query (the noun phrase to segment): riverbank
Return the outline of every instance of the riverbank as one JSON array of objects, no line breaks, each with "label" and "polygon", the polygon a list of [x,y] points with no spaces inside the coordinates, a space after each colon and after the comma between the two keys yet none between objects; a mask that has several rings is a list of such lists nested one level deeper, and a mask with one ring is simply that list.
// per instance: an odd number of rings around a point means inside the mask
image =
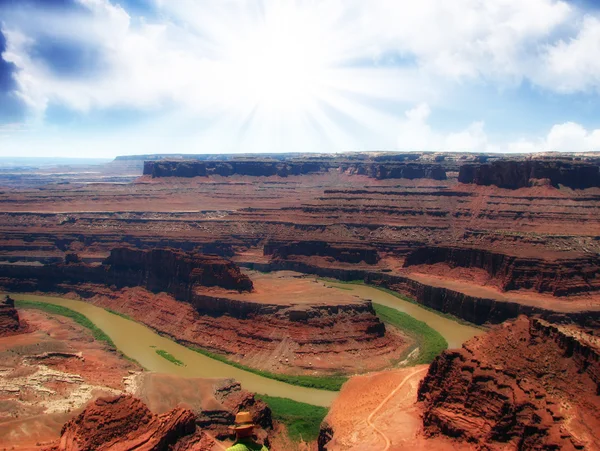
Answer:
[{"label": "riverbank", "polygon": [[[348,284],[337,281],[321,281],[324,285],[374,302],[385,322],[401,330],[406,329],[406,333],[415,339],[415,344],[404,352],[402,359],[397,359],[395,363],[403,361],[403,366],[429,362],[447,346],[458,347],[466,340],[484,332],[480,329],[469,325],[459,323],[438,313],[429,311],[425,308],[375,287],[370,287],[363,284]],[[150,362],[146,365],[136,358],[147,369],[179,374],[182,368],[188,370],[193,377],[235,377],[244,383],[240,376],[249,373],[255,376],[250,383],[260,385],[254,392],[290,398],[283,387],[294,386],[317,390],[312,396],[325,391],[328,399],[332,399],[348,378],[344,376],[316,376],[279,374],[250,367],[231,360],[220,354],[196,347],[187,347],[169,340],[169,342],[181,348],[171,352],[163,346],[155,346],[169,353],[175,360],[162,358],[163,362],[159,363],[147,356],[144,360]],[[97,314],[98,310],[120,321],[134,321],[130,316],[114,310],[101,309],[81,301],[32,295],[21,295],[37,302],[45,298],[43,305],[48,305],[48,300],[60,302],[79,303],[82,309],[89,310],[92,306],[96,309],[93,317],[98,320]],[[190,351],[209,359],[206,363],[210,366],[219,362],[226,366],[222,368],[213,376],[211,371],[199,373],[190,371],[188,361],[196,362],[195,357],[181,358],[177,353]],[[260,377],[283,383],[277,390],[278,394],[267,393],[261,390]],[[165,364],[170,364],[181,368],[165,368]],[[416,347],[420,348],[418,353],[411,353]],[[151,330],[138,322],[139,327]],[[153,331],[162,340],[169,339],[160,336]],[[227,367],[237,371],[226,371]],[[153,357],[158,356],[153,349]],[[174,361],[183,363],[178,366]],[[300,397],[296,400],[306,401]],[[134,354],[140,350],[133,350]]]},{"label": "riverbank", "polygon": [[[136,360],[142,366],[150,371],[179,375],[183,377],[224,378],[233,378],[239,381],[245,389],[255,393],[262,393],[272,396],[291,399],[296,401],[323,407],[328,407],[337,395],[335,391],[296,386],[255,374],[205,356],[158,334],[146,326],[109,312],[104,309],[83,301],[55,297],[24,294],[10,294],[17,301],[30,301],[56,305],[68,308],[88,318],[93,318],[93,324],[107,335],[124,355]],[[164,350],[185,365],[179,366],[157,354],[156,349]]]}]

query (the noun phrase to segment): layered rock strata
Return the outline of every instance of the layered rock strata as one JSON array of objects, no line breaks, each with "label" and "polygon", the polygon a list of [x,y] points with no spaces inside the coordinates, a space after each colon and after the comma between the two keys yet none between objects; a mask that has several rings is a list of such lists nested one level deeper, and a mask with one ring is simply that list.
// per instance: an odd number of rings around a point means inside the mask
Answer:
[{"label": "layered rock strata", "polygon": [[[148,251],[118,248],[99,266],[77,263],[78,259],[70,257],[76,263],[35,266],[15,265],[0,266],[0,286],[9,291],[64,293],[74,292],[100,305],[126,314],[158,331],[186,344],[226,354],[235,360],[264,370],[303,374],[347,372],[351,373],[384,368],[401,357],[410,346],[411,340],[395,330],[388,331],[376,315],[371,303],[345,295],[337,297],[319,284],[292,276],[286,279],[263,280],[259,292],[251,291],[253,283],[236,265],[219,257],[184,253],[180,251],[159,249]],[[370,357],[365,361],[359,360],[357,356]]]},{"label": "layered rock strata", "polygon": [[[230,359],[262,370],[291,374],[326,374],[355,373],[384,368],[401,357],[411,345],[410,339],[393,330],[387,330],[383,323],[377,318],[370,302],[362,301],[338,304],[320,302],[316,298],[313,305],[296,305],[237,300],[213,293],[196,296],[191,303],[182,303],[165,294],[155,295],[139,288],[102,293],[90,299],[95,305],[119,311],[188,346],[199,347],[227,355]],[[326,289],[321,296],[328,294]]]},{"label": "layered rock strata", "polygon": [[370,178],[379,180],[392,179],[422,179],[445,180],[447,177],[445,168],[438,164],[410,163],[393,163],[387,162],[385,163],[362,163],[342,164],[339,169],[344,172],[351,175],[364,175]]},{"label": "layered rock strata", "polygon": [[191,253],[170,249],[139,250],[128,248],[115,248],[101,265],[92,265],[80,262],[78,257],[69,256],[68,262],[43,265],[0,265],[0,286],[11,291],[25,291],[62,292],[77,291],[86,296],[93,295],[96,289],[94,285],[114,286],[116,288],[140,286],[154,292],[166,292],[181,300],[191,301],[194,295],[194,290],[200,286],[217,287],[244,292],[252,290],[252,282],[234,263],[221,257]]},{"label": "layered rock strata", "polygon": [[503,188],[514,189],[528,187],[536,183],[541,183],[545,180],[553,186],[563,185],[575,189],[582,189],[600,186],[600,174],[598,165],[577,162],[558,160],[551,161],[530,160],[512,161],[507,159],[486,164],[465,164],[460,167],[458,181],[462,183],[473,183],[479,185],[493,185]]},{"label": "layered rock strata", "polygon": [[120,395],[115,397],[99,398],[89,404],[81,414],[64,425],[59,443],[50,450],[55,451],[123,451],[130,450],[151,451],[165,450],[177,444],[183,438],[195,433],[196,429],[194,413],[190,409],[178,408],[161,415],[154,415],[143,402],[136,398],[126,395]]},{"label": "layered rock strata", "polygon": [[302,162],[298,163],[290,162],[246,161],[165,161],[145,161],[143,174],[152,176],[153,178],[162,177],[206,177],[212,175],[227,177],[234,175],[267,177],[274,176],[286,177],[290,175],[300,175],[327,171],[329,165],[309,162]]},{"label": "layered rock strata", "polygon": [[431,437],[442,434],[491,450],[510,449],[530,450],[547,449],[591,449],[600,442],[600,394],[598,390],[598,376],[600,368],[600,340],[577,328],[552,325],[544,321],[520,317],[464,344],[462,349],[444,351],[431,365],[419,388],[419,399],[424,409],[423,423],[427,434]]},{"label": "layered rock strata", "polygon": [[119,287],[130,286],[141,286],[151,291],[156,292],[164,291],[172,294],[177,298],[187,300],[191,298],[195,286],[216,287],[241,291],[251,291],[253,286],[251,280],[240,272],[239,268],[232,262],[216,256],[186,253],[170,249],[161,249],[143,250],[127,248],[112,249],[110,256],[102,263],[107,275],[106,284]]},{"label": "layered rock strata", "polygon": [[263,254],[274,259],[287,259],[288,257],[296,255],[329,257],[337,261],[349,263],[358,263],[363,262],[369,264],[376,264],[380,259],[377,250],[368,246],[361,247],[341,246],[337,246],[321,241],[300,241],[296,242],[273,242],[265,244]]},{"label": "layered rock strata", "polygon": [[525,304],[515,299],[511,300],[468,294],[455,289],[423,283],[406,275],[398,275],[362,269],[324,267],[293,260],[281,260],[264,263],[243,263],[242,265],[261,271],[277,271],[288,270],[346,281],[361,280],[368,284],[379,286],[410,297],[420,304],[438,311],[452,315],[475,324],[483,324],[488,323],[497,324],[520,315],[538,315],[546,319],[561,322],[572,322],[588,327],[600,327],[600,311],[596,309],[557,310],[541,302],[536,305]]},{"label": "layered rock strata", "polygon": [[596,254],[578,258],[561,258],[554,260],[545,260],[538,258],[530,258],[489,251],[481,249],[450,247],[421,247],[409,253],[405,258],[403,266],[409,268],[421,265],[419,270],[428,271],[427,265],[434,265],[442,263],[452,268],[458,267],[465,268],[477,268],[485,270],[499,288],[503,291],[526,289],[542,293],[548,292],[555,296],[563,296],[585,292],[591,292],[600,290],[600,259]]},{"label": "layered rock strata", "polygon": [[352,175],[362,175],[379,180],[390,179],[425,179],[446,180],[446,171],[440,164],[385,162],[374,163],[364,162],[347,162],[328,159],[314,161],[267,161],[239,160],[217,161],[179,160],[171,161],[167,160],[151,161],[145,161],[143,173],[153,178],[170,177],[205,177],[216,175],[227,177],[235,175],[268,177],[273,176],[285,177],[312,174],[323,174],[332,171],[339,171]]}]

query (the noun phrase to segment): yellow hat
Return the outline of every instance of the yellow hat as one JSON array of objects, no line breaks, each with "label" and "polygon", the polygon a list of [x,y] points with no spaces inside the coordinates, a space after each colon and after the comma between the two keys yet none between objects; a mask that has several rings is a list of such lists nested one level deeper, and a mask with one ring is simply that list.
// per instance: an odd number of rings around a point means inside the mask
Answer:
[{"label": "yellow hat", "polygon": [[238,430],[253,428],[256,426],[253,422],[251,412],[237,412],[235,419],[235,425],[230,427],[231,429]]}]

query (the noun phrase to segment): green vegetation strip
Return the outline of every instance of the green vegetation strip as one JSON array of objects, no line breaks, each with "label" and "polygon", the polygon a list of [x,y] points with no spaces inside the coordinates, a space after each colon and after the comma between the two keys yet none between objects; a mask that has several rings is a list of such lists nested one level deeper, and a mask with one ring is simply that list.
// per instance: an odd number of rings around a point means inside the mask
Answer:
[{"label": "green vegetation strip", "polygon": [[294,441],[298,441],[302,440],[306,442],[314,441],[318,438],[320,425],[329,410],[326,408],[298,402],[289,399],[277,397],[273,397],[263,394],[255,396],[259,399],[263,400],[271,409],[273,419],[285,425],[288,431],[289,437]]},{"label": "green vegetation strip", "polygon": [[90,330],[95,339],[104,342],[113,349],[116,350],[116,347],[112,340],[105,333],[86,317],[83,315],[66,307],[42,302],[20,300],[16,300],[15,305],[20,308],[28,308],[40,310],[53,314],[64,316],[70,318],[80,325]]},{"label": "green vegetation strip", "polygon": [[330,391],[339,391],[348,378],[345,376],[316,376],[294,375],[278,374],[253,368],[228,359],[227,357],[196,347],[188,347],[192,350],[208,357],[222,362],[242,370],[256,374],[263,377],[294,385]]},{"label": "green vegetation strip", "polygon": [[344,285],[361,285],[376,289],[408,302],[437,315],[459,323],[459,324],[487,331],[488,329],[484,326],[472,323],[449,313],[442,312],[426,305],[420,303],[414,299],[390,289],[376,285],[366,283],[362,280],[343,281],[341,280],[329,278],[318,278],[318,280],[325,282],[333,286],[334,288],[346,290],[352,290]]},{"label": "green vegetation strip", "polygon": [[176,358],[171,354],[164,350],[160,349],[156,349],[155,352],[160,356],[173,363],[178,366],[185,366],[185,364],[181,361]]},{"label": "green vegetation strip", "polygon": [[115,310],[113,310],[109,308],[105,308],[106,312],[107,310],[108,312],[121,317],[130,321],[136,321],[131,318],[131,317],[125,314]]},{"label": "green vegetation strip", "polygon": [[419,351],[418,357],[409,363],[413,365],[431,363],[433,359],[448,347],[448,343],[443,336],[429,326],[424,322],[417,320],[409,315],[392,308],[378,304],[372,303],[378,317],[384,322],[393,326],[408,334],[416,340]]}]

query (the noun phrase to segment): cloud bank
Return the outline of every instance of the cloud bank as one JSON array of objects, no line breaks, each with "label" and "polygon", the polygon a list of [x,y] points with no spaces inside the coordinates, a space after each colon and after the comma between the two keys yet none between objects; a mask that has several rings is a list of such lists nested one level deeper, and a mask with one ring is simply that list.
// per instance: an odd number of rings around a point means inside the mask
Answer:
[{"label": "cloud bank", "polygon": [[[278,0],[176,0],[143,0],[119,2],[112,0],[0,0],[0,124],[26,123],[42,137],[51,127],[65,127],[63,116],[87,124],[89,133],[111,135],[115,143],[122,135],[95,117],[104,112],[128,110],[133,121],[145,120],[144,126],[160,127],[164,140],[185,135],[192,150],[210,145],[212,151],[295,150],[306,145],[315,150],[366,150],[380,147],[404,149],[498,151],[563,147],[567,150],[598,149],[597,124],[580,122],[587,109],[578,106],[571,119],[562,112],[538,127],[538,137],[525,136],[509,141],[498,139],[501,126],[510,127],[513,113],[506,111],[506,123],[484,119],[485,108],[476,105],[473,94],[486,89],[493,103],[523,88],[532,99],[531,109],[547,115],[539,99],[560,98],[571,109],[574,99],[595,102],[600,92],[600,18],[597,12],[569,2],[553,0],[425,0],[409,3],[392,0],[334,0],[286,2]],[[465,120],[451,131],[440,126],[439,111],[459,110]],[[0,145],[12,149],[33,142],[36,138],[9,140],[6,136]],[[458,101],[453,95],[458,89],[464,94]],[[131,128],[133,134],[142,132],[143,128]]]}]

